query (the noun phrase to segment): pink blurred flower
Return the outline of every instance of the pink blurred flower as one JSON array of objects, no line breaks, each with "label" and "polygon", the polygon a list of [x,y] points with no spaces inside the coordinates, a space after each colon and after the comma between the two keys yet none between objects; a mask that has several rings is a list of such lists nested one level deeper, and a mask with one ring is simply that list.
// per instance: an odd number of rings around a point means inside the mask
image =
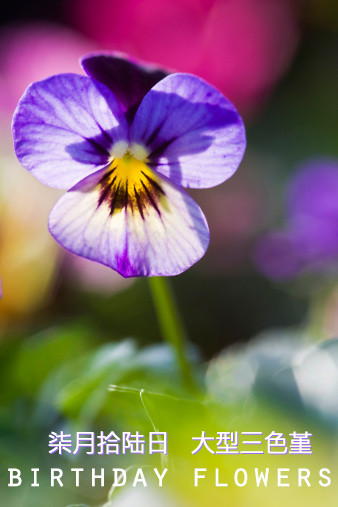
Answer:
[{"label": "pink blurred flower", "polygon": [[268,92],[286,70],[291,61],[298,42],[298,29],[294,2],[287,0],[163,0],[159,2],[155,0],[123,0],[73,0],[69,4],[74,22],[83,32],[107,48],[126,52],[145,60],[180,71],[191,72],[199,75],[218,87],[243,111],[248,111],[267,96]]},{"label": "pink blurred flower", "polygon": [[[0,38],[0,182],[0,272],[2,288],[2,298],[0,308],[0,327],[8,323],[21,321],[46,304],[53,289],[61,253],[50,236],[47,227],[48,211],[56,201],[59,193],[52,189],[41,194],[41,184],[30,177],[17,161],[12,148],[10,123],[12,114],[18,100],[26,87],[30,82],[42,79],[52,74],[66,72],[82,72],[78,62],[80,56],[97,48],[95,44],[89,42],[75,32],[53,24],[32,23],[34,24],[12,26],[2,30]],[[87,267],[78,270],[78,277],[83,277],[84,283],[91,284],[97,290],[103,287],[106,291],[107,279],[103,280],[101,267],[94,265],[89,276]],[[116,290],[114,280],[110,280],[111,289]]]},{"label": "pink blurred flower", "polygon": [[96,45],[88,41],[84,37],[69,29],[48,23],[34,23],[10,26],[3,30],[0,39],[0,52],[1,56],[0,69],[0,114],[12,114],[18,101],[25,89],[30,83],[47,77],[55,73],[68,72],[80,72],[78,61],[83,54],[96,49]]},{"label": "pink blurred flower", "polygon": [[264,99],[271,88],[288,68],[297,45],[298,37],[298,31],[294,6],[287,0],[220,0],[215,2],[206,24],[203,47],[203,57],[197,71],[219,87],[237,104],[248,110]]}]

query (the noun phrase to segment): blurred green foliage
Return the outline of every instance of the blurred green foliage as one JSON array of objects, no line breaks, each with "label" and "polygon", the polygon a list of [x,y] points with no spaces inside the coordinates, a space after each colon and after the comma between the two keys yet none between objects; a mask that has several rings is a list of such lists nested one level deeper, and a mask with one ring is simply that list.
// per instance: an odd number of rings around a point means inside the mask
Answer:
[{"label": "blurred green foliage", "polygon": [[[232,505],[243,505],[249,496],[261,505],[272,503],[279,506],[293,498],[314,507],[321,498],[325,498],[328,505],[333,505],[337,492],[335,485],[327,489],[318,487],[318,472],[320,468],[331,468],[337,465],[336,447],[333,443],[332,429],[338,426],[338,412],[326,413],[325,406],[330,407],[330,399],[323,405],[309,404],[309,391],[321,381],[319,374],[324,358],[328,364],[335,364],[338,372],[338,340],[311,348],[309,339],[290,332],[279,333],[274,331],[237,350],[235,356],[230,350],[212,361],[208,367],[205,388],[201,390],[200,399],[192,398],[184,389],[171,352],[165,345],[150,345],[139,349],[133,339],[95,344],[95,332],[83,326],[73,325],[46,330],[17,343],[3,344],[1,361],[1,381],[6,388],[2,390],[0,413],[0,447],[3,499],[6,505],[30,506],[48,504],[55,507],[80,502],[93,506],[105,503],[111,485],[108,478],[105,488],[90,488],[90,468],[129,468],[131,477],[135,467],[165,467],[169,469],[166,487],[158,493],[174,498],[183,505],[207,505],[208,499],[217,505],[224,497],[223,489],[214,487],[214,470],[216,466],[229,481],[238,467],[251,471],[256,467],[270,467],[272,477],[278,467],[288,467],[293,471],[300,467],[310,468],[314,476],[312,490],[292,487],[287,493],[272,485],[263,492],[249,481],[247,488],[229,488]],[[122,456],[74,455],[48,455],[49,432],[61,430],[73,434],[77,431],[134,432],[167,431],[169,455]],[[248,456],[213,456],[204,449],[196,455],[191,454],[195,444],[191,437],[199,437],[204,430],[207,435],[216,436],[218,431],[261,431],[267,436],[272,430],[288,433],[310,431],[313,435],[313,455],[303,456]],[[52,466],[65,469],[64,488],[54,488],[50,499],[49,470]],[[19,488],[7,488],[8,476],[6,469],[11,466],[21,469],[26,485]],[[193,471],[195,467],[207,468],[210,472],[198,489],[193,487]],[[84,467],[86,480],[81,483],[81,488],[74,488],[74,479],[68,471],[72,467]],[[306,387],[298,375],[308,370],[309,364],[318,379]],[[40,469],[40,488],[30,488],[32,466]],[[110,501],[112,506],[129,489],[115,488]],[[298,370],[294,370],[294,359],[300,351],[305,357]],[[327,385],[325,396],[335,396]],[[204,367],[196,365],[202,377]],[[289,478],[295,483],[295,471]],[[332,377],[331,382],[334,390],[336,379]]]}]

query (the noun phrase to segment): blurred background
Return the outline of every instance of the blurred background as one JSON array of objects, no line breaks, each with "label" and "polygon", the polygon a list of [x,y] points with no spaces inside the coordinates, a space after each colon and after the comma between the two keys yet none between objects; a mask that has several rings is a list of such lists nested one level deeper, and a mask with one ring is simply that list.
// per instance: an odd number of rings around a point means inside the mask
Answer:
[{"label": "blurred background", "polygon": [[[107,428],[150,428],[143,404],[135,405],[139,388],[168,395],[186,396],[170,351],[162,343],[146,280],[125,280],[111,270],[63,251],[47,231],[48,213],[61,193],[43,186],[22,168],[14,156],[10,127],[12,114],[23,91],[31,82],[61,72],[83,73],[78,63],[79,56],[98,50],[121,51],[166,69],[197,74],[221,90],[233,102],[245,120],[248,141],[246,155],[236,174],[222,186],[192,193],[207,217],[212,239],[206,256],[187,272],[171,280],[206,399],[219,406],[219,423],[227,424],[230,409],[243,415],[243,406],[252,407],[244,413],[253,426],[284,418],[287,429],[296,419],[303,430],[313,427],[321,439],[317,459],[335,462],[336,456],[326,440],[336,433],[338,421],[338,347],[335,340],[338,334],[338,187],[337,101],[338,5],[335,0],[95,0],[42,1],[11,0],[0,7],[0,275],[2,290],[0,305],[0,371],[1,379],[0,438],[1,472],[11,466],[57,466],[47,451],[48,432],[68,428],[86,431]],[[107,499],[107,492],[70,488],[63,492],[28,488],[8,490],[6,473],[2,473],[5,505],[45,505],[60,506],[76,503],[100,505]],[[166,499],[169,505],[206,505],[207,497],[190,497],[178,488],[175,499]],[[116,505],[135,505],[128,491],[113,499]],[[133,394],[106,391],[110,383],[134,388]],[[157,495],[137,498],[139,505],[159,505]],[[151,407],[163,417],[165,408],[152,399]],[[232,505],[251,505],[237,493]],[[186,428],[190,430],[195,416],[187,413]],[[94,466],[94,457],[79,456],[90,466]],[[322,501],[323,489],[311,501]],[[271,497],[261,501],[260,505],[271,505]],[[326,505],[335,505],[333,492]]]}]

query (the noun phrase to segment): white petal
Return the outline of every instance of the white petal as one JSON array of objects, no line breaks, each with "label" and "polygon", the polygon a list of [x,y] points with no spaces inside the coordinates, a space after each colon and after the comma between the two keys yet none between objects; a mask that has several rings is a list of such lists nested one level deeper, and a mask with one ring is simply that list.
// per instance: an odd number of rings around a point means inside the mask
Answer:
[{"label": "white petal", "polygon": [[149,203],[144,208],[142,213],[130,205],[112,213],[108,202],[104,201],[98,206],[101,188],[98,184],[101,174],[94,179],[93,175],[69,191],[57,203],[50,214],[49,225],[51,233],[60,244],[74,253],[109,266],[125,277],[138,276],[167,276],[176,275],[186,270],[203,256],[209,244],[209,232],[206,220],[200,208],[191,197],[168,181],[161,178],[160,184],[165,194],[158,202],[156,208]]}]

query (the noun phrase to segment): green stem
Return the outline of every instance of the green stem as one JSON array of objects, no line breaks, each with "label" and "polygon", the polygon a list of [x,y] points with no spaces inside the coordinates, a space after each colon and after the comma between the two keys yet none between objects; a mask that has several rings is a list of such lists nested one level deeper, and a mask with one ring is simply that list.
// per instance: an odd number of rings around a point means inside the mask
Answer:
[{"label": "green stem", "polygon": [[148,279],[154,305],[163,339],[173,348],[185,385],[191,390],[197,388],[196,382],[192,372],[190,364],[186,357],[186,352],[185,348],[186,340],[186,336],[182,322],[180,318],[179,314],[170,285],[166,279],[162,277],[150,277]]}]

